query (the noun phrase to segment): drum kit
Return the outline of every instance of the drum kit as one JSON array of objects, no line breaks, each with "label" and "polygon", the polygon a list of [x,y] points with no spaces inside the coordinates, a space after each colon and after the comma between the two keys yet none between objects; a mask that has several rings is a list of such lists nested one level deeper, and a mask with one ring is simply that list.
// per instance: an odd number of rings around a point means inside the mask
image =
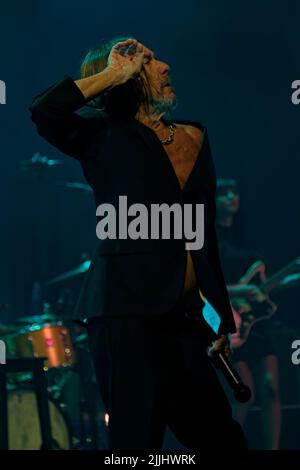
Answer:
[{"label": "drum kit", "polygon": [[[53,437],[58,449],[102,449],[106,447],[106,428],[105,413],[98,389],[89,353],[85,328],[70,320],[60,319],[57,314],[50,310],[49,303],[44,303],[42,314],[18,318],[14,325],[0,325],[0,338],[5,342],[7,358],[16,358],[41,357],[45,358],[44,367],[48,384],[49,410]],[[9,448],[19,450],[31,450],[40,449],[41,439],[35,394],[33,390],[31,373],[9,373],[8,383]],[[86,261],[71,271],[50,280],[47,284],[51,285],[71,278],[87,271],[90,262]]]},{"label": "drum kit", "polygon": [[[5,325],[0,323],[0,338],[5,344],[7,358],[45,358],[44,366],[48,387],[48,396],[52,435],[57,445],[57,449],[106,449],[106,432],[107,424],[106,415],[98,389],[89,351],[86,331],[84,327],[70,320],[71,312],[74,306],[72,290],[61,288],[65,281],[72,280],[88,270],[91,261],[85,255],[78,266],[46,282],[43,287],[58,287],[59,296],[54,308],[48,303],[43,301],[40,282],[35,282],[33,286],[31,311],[39,314],[18,318],[13,324]],[[8,415],[9,449],[29,450],[41,449],[41,436],[32,373],[8,373]],[[50,171],[62,164],[61,160],[51,159],[36,152],[31,159],[20,161],[20,169],[33,172],[39,183],[36,190],[41,191],[38,197],[43,198],[45,179]],[[55,185],[87,195],[92,193],[91,187],[83,183],[54,181]],[[50,185],[54,184],[51,176]],[[7,305],[0,308],[7,309]],[[38,235],[42,238],[43,232]]]}]

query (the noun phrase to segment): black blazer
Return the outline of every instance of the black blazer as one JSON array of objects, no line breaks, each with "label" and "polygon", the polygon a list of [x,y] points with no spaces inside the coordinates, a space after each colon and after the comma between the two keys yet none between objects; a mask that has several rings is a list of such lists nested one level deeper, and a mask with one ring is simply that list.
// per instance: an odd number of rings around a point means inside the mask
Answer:
[{"label": "black blazer", "polygon": [[[139,202],[148,206],[152,203],[205,203],[205,241],[202,249],[191,253],[201,291],[221,317],[220,333],[235,332],[235,327],[232,312],[220,264],[215,227],[215,199],[216,177],[206,128],[197,122],[179,121],[200,127],[204,133],[203,144],[191,173],[182,190],[171,163],[157,136],[151,129],[134,119],[113,119],[103,112],[87,106],[84,96],[71,78],[67,76],[62,80],[34,98],[30,108],[32,120],[36,123],[39,134],[63,152],[79,160],[86,179],[93,189],[97,207],[101,203],[118,204],[119,195],[127,195],[128,204]],[[169,311],[175,304],[183,288],[186,260],[185,240],[106,239],[99,240],[81,291],[74,318],[78,319],[102,316],[156,315]]]}]

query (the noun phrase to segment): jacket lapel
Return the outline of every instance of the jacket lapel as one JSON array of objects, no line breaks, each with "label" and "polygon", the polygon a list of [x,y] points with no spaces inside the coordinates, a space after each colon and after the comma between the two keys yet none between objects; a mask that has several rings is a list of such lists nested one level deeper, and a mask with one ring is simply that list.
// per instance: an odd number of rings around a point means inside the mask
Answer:
[{"label": "jacket lapel", "polygon": [[168,178],[165,184],[170,184],[175,191],[182,196],[184,192],[190,190],[193,186],[194,179],[198,184],[200,180],[195,176],[200,168],[203,173],[201,180],[204,185],[209,184],[210,176],[206,171],[205,164],[206,159],[205,155],[208,151],[207,129],[199,122],[195,122],[183,120],[173,120],[172,122],[177,122],[181,124],[193,125],[200,128],[204,133],[202,145],[194,165],[183,188],[180,185],[174,169],[164,148],[156,134],[149,127],[134,119],[133,119],[124,123],[126,127],[139,135],[143,140],[148,149],[152,164],[156,161],[160,172],[164,171]]},{"label": "jacket lapel", "polygon": [[158,166],[160,173],[164,171],[167,176],[166,186],[169,183],[176,192],[181,193],[181,188],[175,172],[167,154],[164,149],[160,141],[155,132],[137,120],[133,119],[132,121],[126,123],[126,127],[131,129],[139,135],[143,140],[149,151],[149,157],[151,160],[152,164],[156,162]]}]

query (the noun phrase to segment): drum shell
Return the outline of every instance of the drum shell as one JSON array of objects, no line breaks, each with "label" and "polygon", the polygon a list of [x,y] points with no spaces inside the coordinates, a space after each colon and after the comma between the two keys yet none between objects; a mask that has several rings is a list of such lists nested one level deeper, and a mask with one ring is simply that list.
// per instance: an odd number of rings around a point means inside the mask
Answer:
[{"label": "drum shell", "polygon": [[7,350],[7,357],[43,357],[47,358],[45,362],[45,368],[60,367],[64,367],[72,365],[75,363],[75,355],[68,328],[62,324],[57,323],[55,324],[50,324],[38,325],[26,328],[17,333],[12,335],[8,335],[5,339]]}]

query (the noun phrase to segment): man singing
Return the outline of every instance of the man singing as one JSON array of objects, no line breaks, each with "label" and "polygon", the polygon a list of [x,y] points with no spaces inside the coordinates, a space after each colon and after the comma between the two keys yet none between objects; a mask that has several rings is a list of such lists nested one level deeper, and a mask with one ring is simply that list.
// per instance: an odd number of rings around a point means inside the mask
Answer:
[{"label": "man singing", "polygon": [[[93,189],[97,207],[105,202],[117,207],[120,195],[127,195],[128,205],[141,203],[150,208],[152,204],[176,205],[205,204],[204,244],[201,249],[189,251],[186,237],[156,237],[152,238],[108,237],[99,240],[90,268],[81,291],[74,319],[86,321],[90,348],[103,400],[109,416],[109,449],[161,449],[167,424],[182,444],[192,450],[209,449],[239,450],[245,448],[244,436],[239,425],[232,419],[231,408],[211,364],[211,357],[220,352],[230,355],[229,333],[236,331],[219,259],[215,227],[215,173],[206,129],[199,122],[166,120],[165,116],[175,105],[177,99],[169,77],[170,67],[159,59],[149,48],[132,38],[113,40],[88,52],[81,67],[81,78],[75,81],[68,76],[35,98],[30,109],[40,135],[63,152],[79,160],[86,179]],[[218,337],[208,350],[208,328],[202,317],[203,298],[208,300],[220,317]],[[187,68],[187,81],[192,70]]]}]

